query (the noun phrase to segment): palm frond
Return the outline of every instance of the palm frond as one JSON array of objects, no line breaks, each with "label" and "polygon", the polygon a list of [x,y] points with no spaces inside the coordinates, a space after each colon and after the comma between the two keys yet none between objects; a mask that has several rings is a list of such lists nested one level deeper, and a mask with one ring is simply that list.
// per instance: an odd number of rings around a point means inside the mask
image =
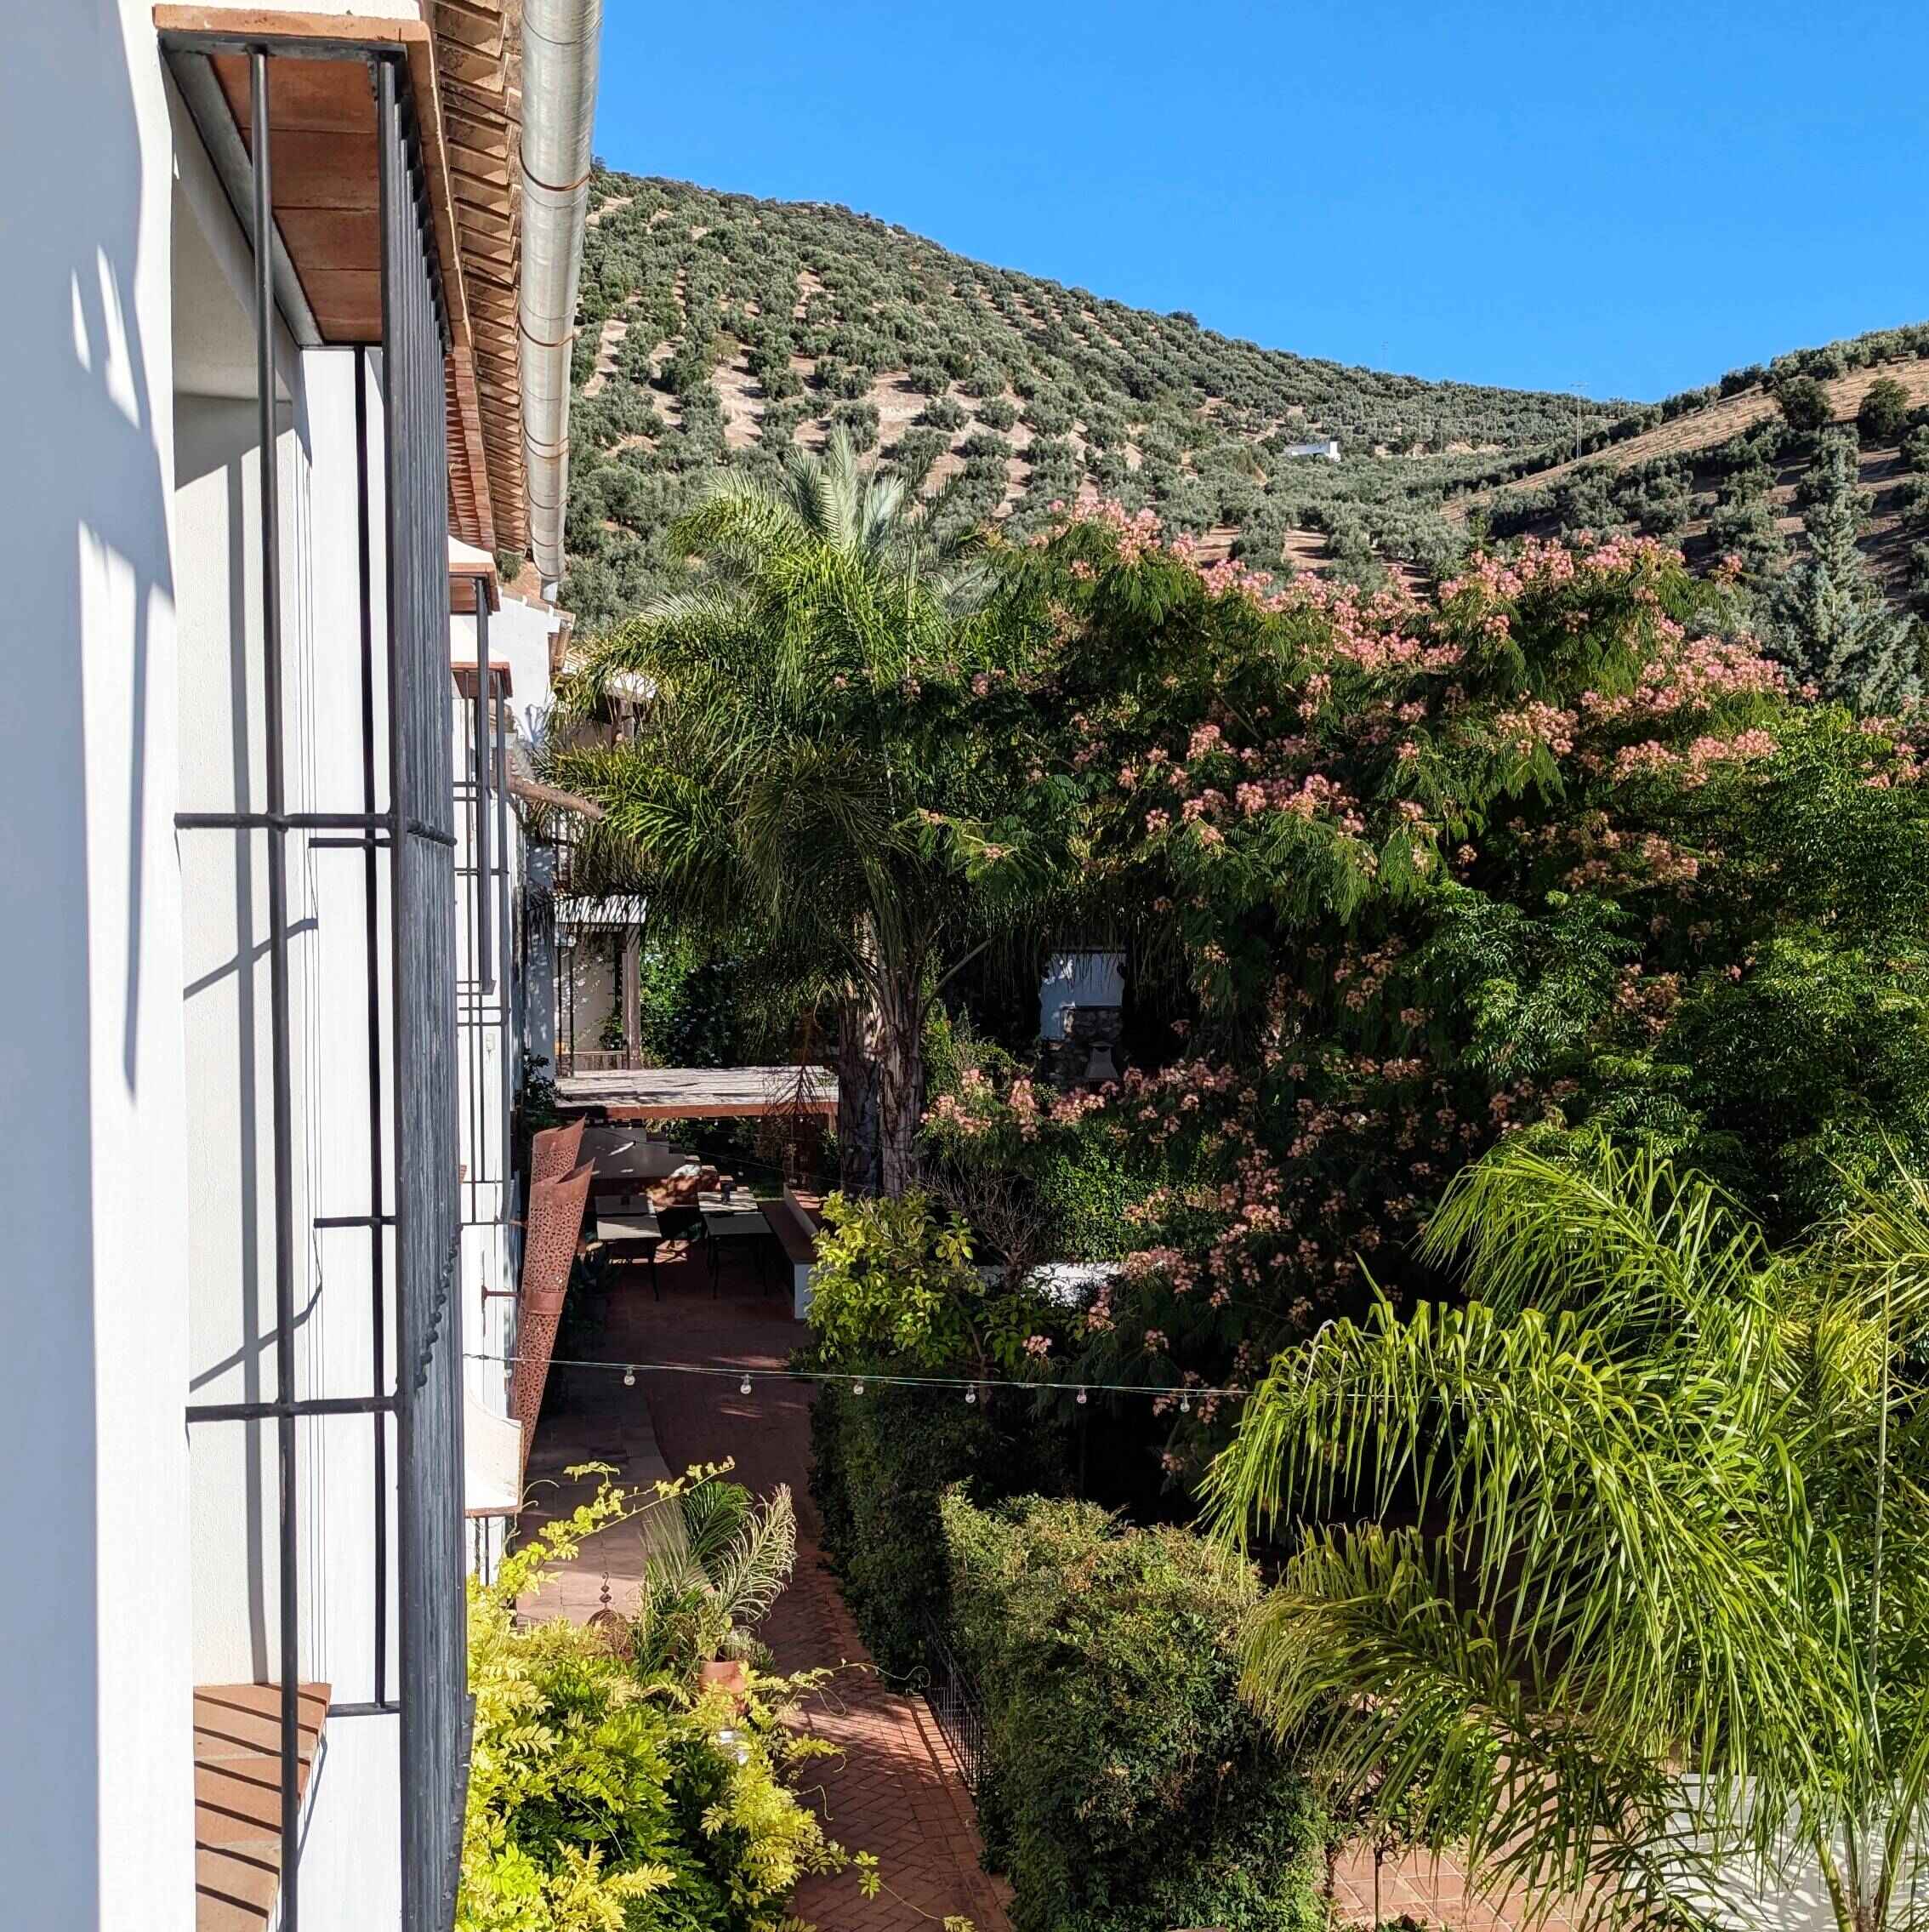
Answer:
[{"label": "palm frond", "polygon": [[1844,1848],[1839,1895],[1859,1926],[1914,1856],[1929,1773],[1929,1707],[1917,1690],[1929,1638],[1929,1417],[1909,1360],[1929,1274],[1929,1188],[1898,1176],[1807,1250],[1777,1254],[1718,1189],[1651,1154],[1521,1136],[1500,1145],[1454,1188],[1428,1236],[1436,1259],[1463,1261],[1475,1302],[1337,1323],[1273,1365],[1209,1479],[1207,1505],[1221,1536],[1289,1536],[1296,1547],[1247,1641],[1247,1688],[1281,1727],[1308,1729],[1334,1790],[1352,1803],[1397,1791],[1409,1815],[1448,1830],[1449,1799],[1472,1792],[1477,1816],[1452,1824],[1486,1881],[1525,1890],[1531,1912],[1604,1878],[1589,1911],[1630,1923],[1659,1896],[1717,1899],[1742,1871],[1770,1885],[1796,1848]]},{"label": "palm frond", "polygon": [[726,1609],[733,1626],[746,1628],[764,1620],[788,1582],[795,1565],[796,1518],[788,1487],[779,1485],[761,1507],[749,1513],[733,1537],[708,1566],[715,1599]]}]

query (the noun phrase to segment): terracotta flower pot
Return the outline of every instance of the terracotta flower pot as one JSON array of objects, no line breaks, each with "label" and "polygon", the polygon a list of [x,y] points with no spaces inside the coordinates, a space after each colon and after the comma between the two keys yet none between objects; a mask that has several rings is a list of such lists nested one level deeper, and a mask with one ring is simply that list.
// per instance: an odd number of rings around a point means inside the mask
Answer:
[{"label": "terracotta flower pot", "polygon": [[700,1680],[706,1689],[715,1687],[728,1692],[740,1709],[747,1695],[747,1683],[744,1665],[738,1660],[714,1660],[702,1664],[699,1672]]}]

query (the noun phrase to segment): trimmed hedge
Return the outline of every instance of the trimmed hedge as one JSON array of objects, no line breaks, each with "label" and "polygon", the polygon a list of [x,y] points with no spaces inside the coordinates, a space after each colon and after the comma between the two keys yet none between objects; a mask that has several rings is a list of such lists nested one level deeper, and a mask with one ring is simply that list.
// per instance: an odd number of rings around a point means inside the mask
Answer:
[{"label": "trimmed hedge", "polygon": [[1310,1932],[1323,1924],[1323,1817],[1305,1781],[1238,1693],[1237,1630],[1260,1591],[1256,1574],[1181,1529],[1128,1530],[1094,1505],[1027,1496],[988,1513],[954,1490],[941,1506],[948,1552],[953,1642],[977,1679],[986,1711],[985,1773],[977,1805],[989,1861],[1012,1880],[1016,1932],[1167,1932],[1177,1926],[1210,1926],[1228,1932]]},{"label": "trimmed hedge", "polygon": [[902,1677],[922,1667],[925,1619],[944,1617],[948,1592],[941,1499],[953,1484],[980,1502],[993,1502],[1021,1490],[1064,1487],[1065,1462],[1061,1432],[1033,1421],[1029,1405],[1008,1399],[969,1406],[933,1389],[875,1387],[859,1398],[840,1385],[825,1384],[813,1405],[811,1491],[819,1510],[823,1547],[872,1656],[885,1673]]}]

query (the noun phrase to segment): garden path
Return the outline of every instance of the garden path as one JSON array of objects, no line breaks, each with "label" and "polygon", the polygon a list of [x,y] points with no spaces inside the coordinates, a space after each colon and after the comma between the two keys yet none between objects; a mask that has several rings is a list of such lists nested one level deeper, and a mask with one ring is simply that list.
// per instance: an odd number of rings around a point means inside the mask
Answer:
[{"label": "garden path", "polygon": [[[760,1381],[746,1397],[731,1377],[643,1371],[633,1388],[614,1372],[554,1367],[527,1472],[533,1495],[524,1527],[590,1492],[560,1476],[566,1467],[592,1460],[615,1464],[624,1484],[646,1485],[673,1469],[733,1457],[736,1477],[760,1494],[786,1482],[797,1502],[799,1536],[794,1576],[760,1632],[783,1670],[847,1665],[807,1707],[810,1730],[839,1747],[842,1758],[823,1760],[818,1801],[830,1833],[848,1849],[875,1854],[888,1890],[867,1901],[851,1876],[808,1880],[795,1895],[794,1912],[827,1932],[934,1932],[948,1914],[969,1918],[979,1932],[1010,1932],[999,1888],[979,1866],[980,1844],[970,1800],[921,1699],[896,1693],[879,1680],[821,1552],[817,1518],[808,1490],[810,1390],[806,1385]],[[704,1263],[673,1241],[657,1257],[663,1301],[652,1300],[644,1275],[612,1292],[598,1359],[780,1367],[804,1336],[783,1295],[764,1296],[748,1257],[727,1261],[714,1299]],[[634,1527],[591,1538],[576,1564],[541,1595],[541,1607],[584,1619],[607,1599],[621,1609],[634,1602],[640,1546]]]},{"label": "garden path", "polygon": [[[1413,1853],[1385,1861],[1379,1879],[1380,1923],[1407,1916],[1422,1926],[1446,1932],[1523,1932],[1530,1921],[1521,1900],[1511,1895],[1494,1900],[1473,1895],[1462,1868],[1451,1858]],[[1374,1861],[1369,1849],[1356,1846],[1340,1860],[1335,1870],[1334,1903],[1340,1922],[1350,1927],[1370,1927],[1375,1923]],[[1533,1921],[1537,1932],[1571,1932],[1582,1923],[1580,1915],[1556,1906],[1550,1915]]]}]

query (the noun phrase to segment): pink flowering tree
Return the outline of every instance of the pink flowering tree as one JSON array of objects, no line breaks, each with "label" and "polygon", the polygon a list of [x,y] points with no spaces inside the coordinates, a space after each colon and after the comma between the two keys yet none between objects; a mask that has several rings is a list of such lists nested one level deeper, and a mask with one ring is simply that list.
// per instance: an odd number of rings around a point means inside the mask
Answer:
[{"label": "pink flowering tree", "polygon": [[1011,590],[1031,624],[1030,692],[1057,738],[1040,764],[1078,788],[1083,891],[1132,952],[1138,1063],[1112,1088],[1074,1099],[970,1071],[927,1113],[927,1133],[954,1160],[1101,1164],[1129,1178],[1115,1220],[1119,1276],[1081,1315],[1083,1374],[1201,1393],[1164,1396],[1168,1467],[1182,1476],[1269,1359],[1380,1285],[1397,1304],[1438,1289],[1414,1245],[1447,1182],[1501,1136],[1597,1124],[1710,1167],[1786,1232],[1828,1211],[1890,1138],[1929,1153],[1929,834],[1923,728],[1909,720],[1859,721],[1816,704],[1737,630],[1720,587],[1696,584],[1676,554],[1645,539],[1539,545],[1476,560],[1431,597],[1272,579],[1163,542],[1152,519],[1103,506],[1064,521],[1009,562]]}]

